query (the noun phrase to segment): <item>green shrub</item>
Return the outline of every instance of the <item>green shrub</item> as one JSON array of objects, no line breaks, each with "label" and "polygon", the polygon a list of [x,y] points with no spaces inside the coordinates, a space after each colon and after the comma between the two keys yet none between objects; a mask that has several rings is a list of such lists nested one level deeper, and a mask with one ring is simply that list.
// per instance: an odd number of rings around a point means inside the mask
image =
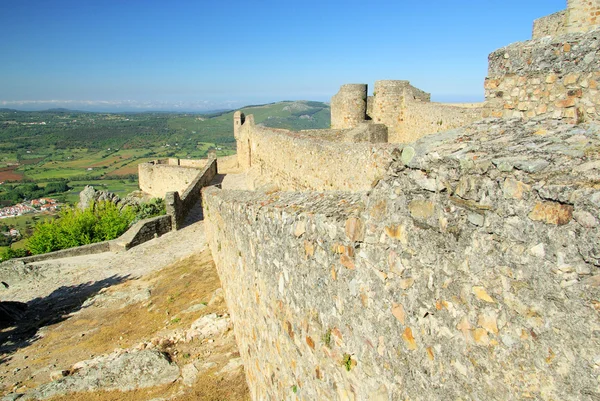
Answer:
[{"label": "green shrub", "polygon": [[15,249],[8,247],[10,248],[5,248],[0,255],[0,260],[4,261],[9,259],[29,256],[30,254],[27,250],[23,248]]},{"label": "green shrub", "polygon": [[164,199],[160,198],[152,198],[150,201],[140,204],[134,207],[135,218],[134,222],[147,218],[159,216],[166,214],[166,208],[165,204]]},{"label": "green shrub", "polygon": [[112,202],[99,202],[84,210],[73,208],[67,208],[60,212],[58,219],[41,223],[36,226],[33,234],[30,238],[27,247],[32,254],[39,254],[82,245],[114,239],[126,231],[136,216],[134,211],[127,207],[120,211]]}]

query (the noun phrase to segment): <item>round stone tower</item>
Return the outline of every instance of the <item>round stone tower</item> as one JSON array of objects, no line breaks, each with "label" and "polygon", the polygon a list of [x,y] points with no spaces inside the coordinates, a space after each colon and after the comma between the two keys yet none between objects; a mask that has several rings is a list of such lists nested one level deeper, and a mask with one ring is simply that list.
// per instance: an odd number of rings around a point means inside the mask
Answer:
[{"label": "round stone tower", "polygon": [[367,102],[367,84],[346,84],[342,85],[338,93],[331,98],[331,127],[334,129],[342,129],[355,128],[362,122],[366,120]]}]

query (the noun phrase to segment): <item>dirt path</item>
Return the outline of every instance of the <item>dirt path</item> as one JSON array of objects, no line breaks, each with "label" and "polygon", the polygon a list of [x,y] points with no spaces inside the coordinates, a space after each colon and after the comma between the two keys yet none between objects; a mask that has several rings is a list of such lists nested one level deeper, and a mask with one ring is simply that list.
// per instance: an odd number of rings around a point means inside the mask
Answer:
[{"label": "dirt path", "polygon": [[[249,394],[217,273],[205,240],[203,222],[195,222],[176,232],[169,233],[125,252],[96,254],[34,263],[29,265],[0,266],[0,278],[10,285],[0,293],[1,300],[27,303],[28,308],[23,318],[10,327],[0,327],[0,395],[9,400],[24,394],[20,399],[89,400],[148,400],[152,399],[249,400]],[[110,380],[99,387],[90,387],[94,377],[105,377],[107,371],[116,378],[128,376],[127,371],[114,373],[123,364],[123,358],[140,359],[146,364],[149,356],[156,356],[178,373],[176,380],[162,377],[132,378],[131,391],[122,392],[116,380],[112,388]],[[93,392],[73,393],[84,388],[93,388]]]},{"label": "dirt path", "polygon": [[2,280],[8,283],[10,287],[1,291],[0,295],[3,301],[15,301],[26,302],[39,297],[45,297],[63,287],[76,286],[85,283],[101,282],[103,280],[122,281],[139,277],[206,249],[203,222],[189,225],[180,231],[167,233],[159,238],[140,245],[126,252],[110,252],[31,263],[25,268],[16,268],[14,274],[0,273]]}]

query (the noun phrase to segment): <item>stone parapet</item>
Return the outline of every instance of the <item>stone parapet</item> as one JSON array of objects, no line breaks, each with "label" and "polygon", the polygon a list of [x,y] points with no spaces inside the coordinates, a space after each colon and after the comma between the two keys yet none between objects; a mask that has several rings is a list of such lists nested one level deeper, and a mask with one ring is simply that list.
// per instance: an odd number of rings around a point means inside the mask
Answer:
[{"label": "stone parapet", "polygon": [[405,108],[401,110],[399,117],[400,122],[393,133],[389,135],[389,142],[396,143],[410,143],[424,136],[447,130],[461,127],[469,124],[482,118],[483,110],[483,104],[477,104],[470,107],[465,107],[458,105],[423,102],[411,102],[406,104]]},{"label": "stone parapet", "polygon": [[[274,184],[284,190],[363,190],[372,188],[384,175],[393,157],[395,146],[385,143],[369,143],[380,142],[386,132],[375,124],[371,127],[367,124],[364,130],[320,130],[295,132],[286,130],[256,126],[249,115],[239,131],[238,142],[238,160],[242,166],[260,181]],[[350,142],[357,140],[367,140],[370,142]]]},{"label": "stone parapet", "polygon": [[268,193],[204,189],[207,236],[222,282],[253,399],[487,399],[582,399],[599,397],[597,378],[600,320],[600,224],[600,127],[594,124],[570,125],[560,121],[486,120],[467,127],[425,137],[405,148],[376,187],[368,192],[280,192]]},{"label": "stone parapet", "polygon": [[171,231],[172,229],[172,219],[170,215],[164,215],[142,220],[136,223],[125,233],[117,239],[110,241],[110,251],[125,251],[143,243],[151,240]]}]

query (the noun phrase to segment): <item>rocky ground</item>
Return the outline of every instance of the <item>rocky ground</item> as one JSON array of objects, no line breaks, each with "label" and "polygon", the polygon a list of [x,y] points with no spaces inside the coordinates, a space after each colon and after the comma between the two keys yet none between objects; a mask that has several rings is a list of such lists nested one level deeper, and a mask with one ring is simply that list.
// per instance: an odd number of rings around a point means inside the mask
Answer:
[{"label": "rocky ground", "polygon": [[214,264],[205,243],[203,222],[192,222],[183,230],[165,235],[126,252],[97,254],[25,265],[17,262],[0,265],[0,280],[10,285],[0,293],[1,300],[27,304],[27,310],[16,323],[0,325],[0,394],[3,400],[51,399],[56,400],[248,400],[249,396],[229,317]]}]

